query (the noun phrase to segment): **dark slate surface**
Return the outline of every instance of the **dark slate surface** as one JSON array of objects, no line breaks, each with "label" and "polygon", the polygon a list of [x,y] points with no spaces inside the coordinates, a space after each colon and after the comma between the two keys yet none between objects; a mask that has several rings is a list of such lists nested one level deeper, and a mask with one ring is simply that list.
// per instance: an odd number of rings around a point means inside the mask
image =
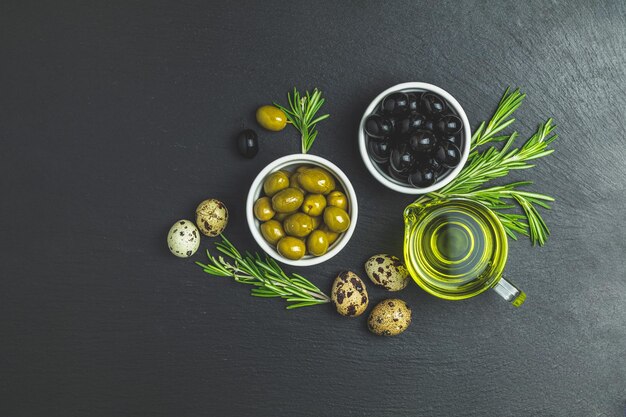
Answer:
[{"label": "dark slate surface", "polygon": [[[626,138],[626,9],[623,1],[554,1],[411,2],[195,2],[95,2],[3,3],[0,13],[0,188],[0,333],[0,415],[5,416],[458,416],[623,416],[626,403]],[[536,189],[556,196],[554,210],[544,214],[553,234],[545,248],[533,248],[526,239],[512,244],[507,275],[529,294],[525,306],[516,310],[492,293],[456,304],[432,298],[413,285],[399,295],[414,307],[414,324],[403,336],[387,340],[369,335],[364,319],[342,319],[326,306],[287,312],[279,301],[251,299],[247,288],[203,274],[192,262],[170,256],[164,241],[169,226],[178,218],[191,218],[196,204],[208,196],[224,200],[232,210],[228,236],[241,247],[256,249],[244,221],[243,198],[256,172],[276,157],[299,151],[293,130],[272,134],[260,131],[262,149],[256,160],[241,160],[233,148],[233,135],[244,126],[256,128],[252,114],[258,105],[279,99],[292,87],[323,89],[332,118],[323,124],[312,152],[338,163],[352,179],[360,200],[361,214],[353,240],[340,255],[325,264],[300,271],[325,289],[342,268],[362,272],[362,263],[375,252],[402,253],[402,209],[412,199],[385,189],[368,174],[357,153],[355,127],[366,104],[382,89],[403,81],[426,81],[444,87],[462,103],[473,125],[489,116],[507,85],[520,86],[529,94],[515,125],[525,137],[546,117],[555,117],[560,135],[555,155],[511,179],[535,179]],[[369,286],[373,301],[388,295]]]}]

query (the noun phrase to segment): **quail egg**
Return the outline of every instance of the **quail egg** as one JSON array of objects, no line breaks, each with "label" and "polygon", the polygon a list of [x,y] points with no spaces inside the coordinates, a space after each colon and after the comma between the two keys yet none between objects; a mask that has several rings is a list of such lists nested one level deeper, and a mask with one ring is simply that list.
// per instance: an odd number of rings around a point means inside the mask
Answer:
[{"label": "quail egg", "polygon": [[215,237],[222,233],[226,227],[228,222],[228,211],[225,205],[221,201],[214,199],[207,199],[200,203],[196,209],[196,223],[203,234],[210,237]]},{"label": "quail egg", "polygon": [[345,316],[358,316],[365,312],[369,303],[368,294],[364,282],[354,273],[346,270],[338,275],[333,284],[331,294],[331,299],[338,313]]},{"label": "quail egg", "polygon": [[405,331],[411,322],[411,310],[404,301],[397,299],[387,299],[382,301],[373,308],[368,319],[368,328],[372,333],[383,336],[395,336]]},{"label": "quail egg", "polygon": [[381,286],[390,291],[398,291],[404,289],[408,283],[409,274],[403,263],[395,256],[384,254],[379,254],[371,257],[365,264],[365,270],[368,276],[374,284]]},{"label": "quail egg", "polygon": [[185,258],[192,256],[198,249],[200,242],[200,236],[197,228],[190,220],[179,220],[170,228],[167,239],[168,247],[172,254],[178,257]]}]

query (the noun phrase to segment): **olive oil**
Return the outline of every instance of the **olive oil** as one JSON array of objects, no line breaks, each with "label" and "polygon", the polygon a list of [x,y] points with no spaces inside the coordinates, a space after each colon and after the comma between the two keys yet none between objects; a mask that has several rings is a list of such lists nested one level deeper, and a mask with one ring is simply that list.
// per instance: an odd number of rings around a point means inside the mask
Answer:
[{"label": "olive oil", "polygon": [[405,212],[405,231],[404,254],[409,271],[414,280],[426,291],[441,298],[456,300],[472,297],[498,284],[506,263],[508,249],[506,236],[500,221],[493,212],[479,203],[464,199],[447,199],[449,200],[432,201],[423,205],[410,205]]}]

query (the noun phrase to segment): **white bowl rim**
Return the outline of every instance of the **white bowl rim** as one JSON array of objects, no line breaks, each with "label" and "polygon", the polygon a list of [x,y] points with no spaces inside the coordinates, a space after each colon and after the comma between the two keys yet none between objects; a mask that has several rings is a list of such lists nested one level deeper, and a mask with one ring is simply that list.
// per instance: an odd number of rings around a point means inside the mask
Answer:
[{"label": "white bowl rim", "polygon": [[[360,121],[358,137],[359,139],[359,147],[362,159],[370,173],[381,183],[392,190],[402,193],[409,194],[425,194],[439,189],[445,186],[458,176],[466,162],[469,155],[470,149],[471,133],[468,119],[465,112],[460,104],[451,94],[439,87],[428,83],[420,82],[407,82],[392,86],[379,94],[367,107]],[[365,119],[370,115],[381,100],[390,93],[399,91],[408,92],[416,90],[423,90],[436,93],[444,98],[449,104],[453,106],[463,123],[464,142],[462,151],[461,160],[458,166],[453,169],[445,178],[428,187],[420,188],[415,188],[408,185],[401,185],[392,181],[388,178],[381,174],[370,159],[367,150],[364,129]]]},{"label": "white bowl rim", "polygon": [[[355,191],[350,181],[343,171],[327,159],[318,156],[307,154],[292,154],[278,158],[262,169],[251,184],[246,202],[246,218],[251,233],[257,243],[268,255],[282,263],[294,266],[310,266],[319,264],[330,259],[340,252],[347,244],[355,230],[358,217],[358,205]],[[328,170],[340,181],[348,198],[351,223],[347,231],[342,233],[340,237],[331,249],[324,255],[317,257],[308,255],[298,260],[290,260],[279,254],[276,248],[267,243],[261,234],[259,227],[260,223],[253,214],[254,203],[260,194],[260,189],[267,175],[286,166],[300,163],[319,165]]]}]

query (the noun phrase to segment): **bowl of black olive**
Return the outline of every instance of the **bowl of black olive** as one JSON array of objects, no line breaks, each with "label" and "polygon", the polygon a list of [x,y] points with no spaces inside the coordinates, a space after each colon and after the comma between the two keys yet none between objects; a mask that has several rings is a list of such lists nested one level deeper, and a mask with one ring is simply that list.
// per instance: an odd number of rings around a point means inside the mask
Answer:
[{"label": "bowl of black olive", "polygon": [[396,85],[380,93],[368,106],[361,120],[359,130],[359,147],[362,158],[368,170],[381,183],[391,189],[405,194],[424,194],[442,188],[453,180],[460,172],[468,157],[470,148],[470,131],[468,119],[462,107],[454,97],[444,90],[434,85],[420,82],[409,82]]}]

